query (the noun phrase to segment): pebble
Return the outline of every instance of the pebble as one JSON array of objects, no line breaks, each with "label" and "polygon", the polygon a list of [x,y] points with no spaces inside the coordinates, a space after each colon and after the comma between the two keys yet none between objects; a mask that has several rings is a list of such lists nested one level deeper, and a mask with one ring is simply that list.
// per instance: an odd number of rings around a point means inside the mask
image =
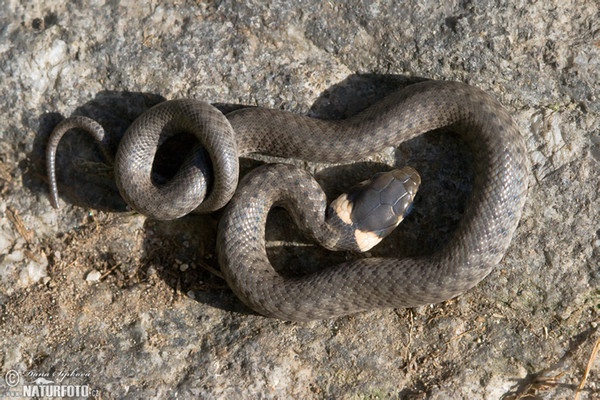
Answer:
[{"label": "pebble", "polygon": [[93,270],[89,272],[86,277],[86,281],[91,282],[95,282],[99,280],[101,276],[101,274],[100,272],[96,270]]}]

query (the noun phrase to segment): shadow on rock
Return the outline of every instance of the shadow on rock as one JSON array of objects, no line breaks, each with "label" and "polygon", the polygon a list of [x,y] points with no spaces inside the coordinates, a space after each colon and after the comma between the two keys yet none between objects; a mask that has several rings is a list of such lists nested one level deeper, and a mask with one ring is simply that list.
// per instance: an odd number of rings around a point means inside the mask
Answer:
[{"label": "shadow on rock", "polygon": [[[59,195],[62,200],[81,207],[109,211],[124,211],[128,208],[121,198],[114,182],[112,167],[104,158],[100,149],[91,136],[84,132],[73,129],[65,134],[58,147],[56,158],[56,170]],[[72,115],[88,116],[101,124],[107,133],[108,153],[115,154],[119,142],[129,125],[141,114],[153,106],[165,100],[162,96],[145,93],[104,91],[97,94],[94,99],[76,109]],[[33,148],[29,158],[30,167],[25,177],[25,186],[34,191],[47,190],[48,185],[46,177],[45,154],[47,141],[54,127],[64,118],[55,112],[40,115],[38,133],[34,141]]]}]

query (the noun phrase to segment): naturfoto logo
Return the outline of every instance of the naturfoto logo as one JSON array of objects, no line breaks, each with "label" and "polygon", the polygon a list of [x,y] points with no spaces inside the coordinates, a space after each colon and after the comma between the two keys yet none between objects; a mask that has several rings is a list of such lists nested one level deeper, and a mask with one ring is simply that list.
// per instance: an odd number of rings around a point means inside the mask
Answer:
[{"label": "naturfoto logo", "polygon": [[51,373],[32,371],[28,371],[22,374],[15,370],[10,370],[4,374],[4,381],[9,390],[0,391],[0,398],[7,397],[28,397],[43,398],[47,397],[60,398],[85,398],[98,395],[97,390],[90,390],[89,385],[82,385],[62,384],[66,378],[86,378],[91,375],[77,370],[67,371],[54,371]]}]

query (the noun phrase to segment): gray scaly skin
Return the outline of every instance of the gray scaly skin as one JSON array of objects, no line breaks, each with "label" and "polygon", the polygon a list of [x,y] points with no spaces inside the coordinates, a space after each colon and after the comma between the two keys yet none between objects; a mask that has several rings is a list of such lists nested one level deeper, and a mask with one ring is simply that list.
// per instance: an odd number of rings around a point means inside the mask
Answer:
[{"label": "gray scaly skin", "polygon": [[[451,239],[443,249],[427,257],[398,259],[367,258],[335,266],[325,266],[321,272],[294,279],[275,278],[274,272],[266,272],[255,261],[263,258],[264,236],[251,237],[255,242],[243,244],[258,250],[245,255],[242,265],[262,278],[251,280],[227,280],[235,293],[243,293],[248,303],[264,314],[288,320],[307,320],[325,318],[383,307],[411,307],[447,300],[473,287],[498,264],[506,251],[518,224],[525,201],[529,175],[529,164],[523,139],[510,115],[496,100],[479,89],[457,82],[428,81],[412,85],[388,96],[382,101],[345,121],[326,121],[277,110],[251,108],[234,111],[225,117],[207,103],[194,100],[179,100],[162,103],[142,115],[129,129],[119,147],[115,162],[115,175],[120,192],[132,208],[158,219],[174,218],[192,211],[208,211],[224,206],[235,191],[238,177],[237,157],[254,152],[321,162],[349,162],[398,144],[430,130],[447,126],[461,138],[474,154],[475,179],[472,193],[463,217]],[[166,138],[163,124],[194,131],[210,155],[215,175],[207,202],[201,205],[206,187],[207,171],[192,166],[199,164],[197,157],[191,157],[168,187],[152,189],[150,170],[156,149]],[[227,269],[230,256],[222,256],[234,246],[228,244],[231,239],[220,233],[218,244],[223,269]],[[48,151],[48,160],[56,150],[58,132],[51,141]],[[192,195],[173,195],[195,189]],[[307,198],[309,193],[298,193]]]}]

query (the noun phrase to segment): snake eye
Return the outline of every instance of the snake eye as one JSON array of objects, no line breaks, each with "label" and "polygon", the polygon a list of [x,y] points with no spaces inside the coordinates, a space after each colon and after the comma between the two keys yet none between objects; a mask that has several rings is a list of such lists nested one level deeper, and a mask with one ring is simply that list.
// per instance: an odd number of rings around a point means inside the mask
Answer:
[{"label": "snake eye", "polygon": [[369,181],[351,189],[347,195],[349,216],[356,230],[355,235],[360,248],[365,251],[360,243],[365,241],[364,236],[368,237],[369,248],[375,245],[383,238],[392,232],[409,212],[421,181],[419,174],[411,167],[404,168],[374,175]]}]

